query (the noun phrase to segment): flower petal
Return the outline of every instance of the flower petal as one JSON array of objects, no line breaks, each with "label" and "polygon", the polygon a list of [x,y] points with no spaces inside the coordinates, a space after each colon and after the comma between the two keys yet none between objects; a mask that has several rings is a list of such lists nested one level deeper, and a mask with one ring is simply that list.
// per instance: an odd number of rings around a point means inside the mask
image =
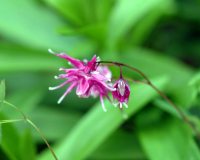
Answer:
[{"label": "flower petal", "polygon": [[84,67],[84,66],[83,62],[77,59],[73,58],[70,56],[63,53],[59,53],[61,54],[56,54],[57,56],[63,58],[67,60],[74,66],[78,68],[80,68]]},{"label": "flower petal", "polygon": [[76,94],[79,96],[83,96],[83,98],[86,93],[89,87],[89,85],[88,81],[84,78],[83,77],[80,81],[76,91]]},{"label": "flower petal", "polygon": [[75,82],[71,84],[66,91],[60,98],[58,101],[58,104],[60,104],[68,93],[72,91],[71,90],[77,85],[77,82]]},{"label": "flower petal", "polygon": [[66,59],[68,61],[73,65],[78,68],[80,68],[84,67],[84,66],[83,62],[77,59],[73,58],[70,56],[64,53],[61,53],[57,54],[53,51],[50,49],[47,50],[50,52],[50,53],[62,58]]},{"label": "flower petal", "polygon": [[54,87],[49,87],[49,90],[54,90],[58,89],[62,87],[71,81],[68,80],[59,85]]},{"label": "flower petal", "polygon": [[111,81],[112,75],[111,71],[109,70],[107,66],[99,66],[97,69],[97,71],[107,79],[107,81]]},{"label": "flower petal", "polygon": [[102,96],[100,96],[100,100],[102,105],[102,108],[104,112],[107,112],[107,109],[105,108],[104,101]]},{"label": "flower petal", "polygon": [[97,59],[95,54],[92,59],[90,59],[92,60],[87,63],[87,67],[92,71],[96,69],[96,65]]}]

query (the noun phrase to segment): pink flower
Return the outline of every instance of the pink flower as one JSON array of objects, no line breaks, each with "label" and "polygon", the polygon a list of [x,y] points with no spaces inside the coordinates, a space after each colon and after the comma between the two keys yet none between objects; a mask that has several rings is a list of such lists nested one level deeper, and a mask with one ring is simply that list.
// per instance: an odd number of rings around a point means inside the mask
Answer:
[{"label": "pink flower", "polygon": [[117,106],[119,103],[119,105],[121,109],[123,104],[126,108],[128,108],[127,104],[129,99],[130,94],[130,90],[129,86],[126,81],[122,78],[121,78],[114,83],[114,87],[116,90],[112,92],[113,98],[115,100],[117,100]]},{"label": "pink flower", "polygon": [[97,57],[95,56],[89,61],[81,61],[77,59],[70,57],[70,56],[63,53],[56,54],[51,50],[49,50],[49,52],[59,57],[67,60],[73,67],[74,68],[65,69],[67,68],[61,68],[58,70],[63,71],[64,71],[64,74],[60,74],[59,76],[55,76],[55,79],[64,79],[65,81],[61,84],[55,87],[49,87],[49,90],[54,90],[63,87],[68,84],[70,84],[66,91],[64,93],[60,98],[57,103],[61,103],[65,96],[70,92],[76,87],[76,93],[79,97],[86,98],[90,96],[94,96],[95,97],[99,96],[101,101],[103,110],[106,111],[104,104],[103,98],[106,97],[108,98],[108,93],[114,91],[116,91],[115,90],[109,82],[111,81],[111,73],[108,69],[107,67],[98,66],[97,63]]}]

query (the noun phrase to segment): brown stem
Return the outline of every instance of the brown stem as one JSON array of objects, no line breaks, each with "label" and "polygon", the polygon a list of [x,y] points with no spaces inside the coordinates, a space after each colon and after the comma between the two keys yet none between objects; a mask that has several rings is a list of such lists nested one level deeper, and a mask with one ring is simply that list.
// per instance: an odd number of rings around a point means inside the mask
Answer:
[{"label": "brown stem", "polygon": [[191,121],[177,105],[176,107],[176,104],[171,101],[164,93],[155,86],[143,72],[136,68],[123,63],[108,61],[101,61],[97,63],[111,64],[115,65],[119,67],[124,66],[122,67],[126,67],[136,72],[142,76],[146,81],[147,82],[142,82],[150,86],[151,87],[164,99],[178,112],[181,117],[189,126],[196,134],[196,135],[200,140],[200,134],[196,127]]},{"label": "brown stem", "polygon": [[58,159],[55,153],[50,145],[43,134],[37,126],[23,113],[19,108],[12,104],[4,100],[3,103],[6,104],[11,107],[18,111],[23,117],[23,121],[24,120],[28,123],[36,130],[43,140],[49,149],[52,154],[52,156],[53,156],[55,160],[59,160]]}]

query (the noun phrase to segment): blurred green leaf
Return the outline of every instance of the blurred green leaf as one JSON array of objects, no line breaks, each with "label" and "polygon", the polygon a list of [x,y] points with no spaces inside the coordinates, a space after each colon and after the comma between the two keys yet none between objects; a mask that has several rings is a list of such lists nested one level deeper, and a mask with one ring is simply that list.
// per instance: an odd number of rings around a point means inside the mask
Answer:
[{"label": "blurred green leaf", "polygon": [[[48,52],[48,48],[45,49],[45,51],[38,50],[36,49],[32,49],[13,44],[5,43],[0,43],[0,57],[1,61],[0,66],[0,73],[11,72],[15,72],[22,71],[20,72],[29,71],[35,72],[38,71],[42,72],[43,71],[54,71],[58,68],[62,66],[66,66],[67,65],[66,61],[54,56]],[[87,45],[85,48],[84,46],[77,49],[76,48],[76,52],[73,53],[74,56],[78,58],[77,56],[82,57],[88,57],[88,53]],[[81,52],[85,54],[80,56]]]},{"label": "blurred green leaf", "polygon": [[17,92],[13,93],[9,96],[8,101],[11,102],[17,106],[21,108],[20,109],[25,113],[29,113],[33,111],[31,110],[35,110],[33,109],[36,108],[39,103],[40,103],[44,96],[44,93],[45,91],[39,87],[37,88],[34,86],[27,89],[19,90]]},{"label": "blurred green leaf", "polygon": [[191,133],[188,129],[183,122],[172,120],[168,120],[170,121],[163,121],[157,125],[153,127],[146,128],[139,131],[139,137],[142,145],[146,153],[150,160],[181,160],[186,160],[190,159],[199,160],[200,158],[200,153],[194,140]]},{"label": "blurred green leaf", "polygon": [[59,11],[67,20],[71,22],[78,27],[82,27],[85,25],[97,22],[105,22],[105,21],[108,17],[108,15],[110,11],[113,4],[114,0],[83,0],[85,1],[79,0],[44,0],[45,2]]},{"label": "blurred green leaf", "polygon": [[0,82],[0,103],[2,103],[5,98],[5,82],[6,81],[2,80]]},{"label": "blurred green leaf", "polygon": [[102,160],[116,160],[129,159],[133,160],[144,159],[146,155],[144,154],[138,141],[136,135],[133,134],[126,131],[119,130],[114,133],[99,147],[97,149],[89,158],[89,159]]},{"label": "blurred green leaf", "polygon": [[83,24],[83,23],[82,15],[83,17],[82,13],[81,15],[82,7],[80,4],[81,0],[72,0],[74,1],[70,0],[43,0],[47,3],[58,10],[61,13],[70,21],[77,25],[79,25]]},{"label": "blurred green leaf", "polygon": [[35,154],[36,149],[35,148],[31,133],[28,131],[26,131],[20,138],[20,147],[19,145],[20,159],[23,160],[35,160],[36,155]]},{"label": "blurred green leaf", "polygon": [[177,12],[178,16],[179,16],[185,19],[186,20],[194,21],[199,22],[200,22],[200,17],[198,16],[200,13],[200,5],[198,1],[200,0],[194,0],[192,1],[177,1],[178,5],[177,3],[177,6],[179,10],[178,14]]},{"label": "blurred green leaf", "polygon": [[[156,99],[154,103],[155,106],[161,109],[174,116],[175,117],[177,117],[183,121],[181,122],[183,122],[187,125],[183,119],[177,111],[169,104],[165,101],[164,100]],[[191,123],[196,127],[197,131],[200,131],[200,120],[198,116],[199,109],[198,111],[198,109],[196,110],[195,111],[196,114],[194,114],[190,113],[190,109],[189,111],[183,110],[182,111],[185,115],[186,117],[187,115],[188,119],[190,119]],[[196,134],[198,133],[193,133]]]},{"label": "blurred green leaf", "polygon": [[198,73],[194,75],[191,79],[189,83],[189,85],[193,86],[198,89],[199,92],[200,90],[200,73]]},{"label": "blurred green leaf", "polygon": [[[18,160],[20,155],[19,154],[19,142],[20,144],[19,138],[20,138],[18,133],[17,131],[13,125],[14,124],[7,123],[9,124],[2,124],[1,127],[1,136],[0,145],[2,149],[6,154],[9,158],[11,160]],[[4,115],[0,114],[0,119],[6,119],[6,117]]]},{"label": "blurred green leaf", "polygon": [[11,72],[24,71],[39,71],[52,70],[56,68],[61,64],[58,59],[54,57],[48,53],[47,49],[46,49],[46,54],[44,54],[45,52],[43,52],[36,50],[32,50],[15,45],[5,44],[0,44],[0,53],[1,51],[0,57],[1,61],[0,66],[0,72],[8,72],[13,71]]},{"label": "blurred green leaf", "polygon": [[94,44],[92,47],[90,42],[79,37],[66,37],[60,36],[55,32],[57,28],[61,26],[66,25],[61,18],[54,14],[49,10],[36,1],[32,0],[26,1],[28,0],[21,0],[17,2],[14,0],[9,0],[11,1],[6,1],[0,5],[0,31],[2,36],[10,38],[14,41],[23,45],[26,45],[35,48],[46,50],[49,48],[66,51],[70,52],[71,51],[75,52],[76,48],[83,46],[88,46],[89,49],[94,48]]},{"label": "blurred green leaf", "polygon": [[[145,108],[136,115],[134,121],[133,120],[134,124],[134,127],[136,123],[138,127],[143,127],[150,126],[148,125],[154,126],[155,123],[162,121],[163,115],[163,111],[159,108],[156,107],[151,104],[148,104],[148,107]],[[156,98],[154,101],[157,100]],[[170,105],[169,107],[171,107]]]},{"label": "blurred green leaf", "polygon": [[108,29],[108,45],[109,43],[112,48],[113,44],[115,46],[119,39],[123,37],[131,28],[133,26],[142,18],[146,15],[153,10],[156,10],[158,6],[162,5],[160,4],[167,5],[164,3],[168,3],[167,1],[159,0],[118,0],[116,5],[113,10],[111,14],[110,21]]},{"label": "blurred green leaf", "polygon": [[[84,159],[90,155],[90,153],[94,151],[102,142],[106,140],[110,134],[116,130],[125,120],[120,112],[110,104],[107,100],[105,104],[108,108],[109,105],[108,113],[104,113],[101,108],[101,104],[99,103],[87,114],[83,118],[76,126],[71,132],[61,143],[57,145],[55,150],[60,160],[69,159]],[[130,116],[134,114],[148,103],[151,99],[155,97],[156,93],[153,89],[147,86],[139,85],[135,86],[130,88],[134,91],[134,97],[131,97],[129,103],[129,109],[124,111]],[[167,82],[166,78],[162,78],[156,79],[158,80],[153,81],[158,88],[163,88]],[[38,160],[48,160],[52,156],[48,153],[50,152],[46,152],[39,157],[38,156]]]},{"label": "blurred green leaf", "polygon": [[[176,110],[169,104],[164,100],[158,99],[157,98],[154,102],[154,104],[157,108],[158,107],[163,110],[171,114],[172,115],[181,119],[182,118]],[[182,111],[187,115],[187,114],[183,109]]]},{"label": "blurred green leaf", "polygon": [[[152,10],[145,16],[145,18],[140,19],[135,26],[133,31],[132,32],[131,42],[128,42],[129,46],[130,45],[129,43],[136,45],[140,45],[143,44],[150,34],[155,27],[158,23],[160,19],[164,18],[165,16],[174,14],[175,10],[175,8],[174,1],[172,0],[167,0],[169,1],[165,1],[159,5],[156,9]],[[127,43],[127,40],[126,39],[124,43],[125,47]]]},{"label": "blurred green leaf", "polygon": [[[51,141],[56,140],[57,140],[64,137],[71,132],[68,132],[74,127],[80,118],[82,116],[79,114],[81,113],[68,111],[67,113],[64,112],[59,109],[55,109],[49,106],[38,106],[38,108],[34,109],[30,115],[31,120],[33,120],[36,125],[41,129],[47,139]],[[34,136],[36,139],[36,140],[41,142],[42,140],[38,133],[34,132],[33,131]]]}]

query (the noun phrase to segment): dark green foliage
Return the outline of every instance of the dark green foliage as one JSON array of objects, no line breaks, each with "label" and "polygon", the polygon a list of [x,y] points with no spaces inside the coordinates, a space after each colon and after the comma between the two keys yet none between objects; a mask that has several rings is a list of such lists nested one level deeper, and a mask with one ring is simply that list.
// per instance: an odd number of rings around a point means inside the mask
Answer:
[{"label": "dark green foliage", "polygon": [[[133,66],[143,71],[157,87],[165,93],[177,104],[200,131],[200,102],[199,98],[200,88],[200,76],[199,72],[200,62],[200,0],[194,0],[60,0],[10,0],[1,2],[0,9],[0,126],[0,160],[50,160],[54,158],[36,131],[23,121],[19,122],[3,124],[4,120],[13,120],[23,118],[16,110],[3,103],[5,99],[18,107],[38,126],[52,146],[59,160],[78,160],[82,159],[97,160],[103,159],[108,160],[114,159],[119,160],[123,159],[144,160],[187,160],[191,159],[200,160],[199,146],[191,129],[181,118],[179,114],[151,88],[144,84],[129,83],[131,87],[131,95],[128,109],[123,110],[129,115],[129,119],[125,120],[119,110],[107,101],[105,103],[108,112],[104,114],[98,99],[78,99],[73,91],[59,106],[56,101],[66,88],[52,92],[48,92],[48,87],[56,85],[60,82],[52,80],[59,67],[68,67],[66,61],[53,56],[46,51],[50,48],[59,52],[65,52],[74,57],[82,59],[89,59],[94,54],[100,56],[102,60],[108,60],[119,61]],[[138,80],[142,80],[140,76],[123,67],[124,76]],[[118,68],[112,67],[113,77],[118,78],[119,74]]]}]

